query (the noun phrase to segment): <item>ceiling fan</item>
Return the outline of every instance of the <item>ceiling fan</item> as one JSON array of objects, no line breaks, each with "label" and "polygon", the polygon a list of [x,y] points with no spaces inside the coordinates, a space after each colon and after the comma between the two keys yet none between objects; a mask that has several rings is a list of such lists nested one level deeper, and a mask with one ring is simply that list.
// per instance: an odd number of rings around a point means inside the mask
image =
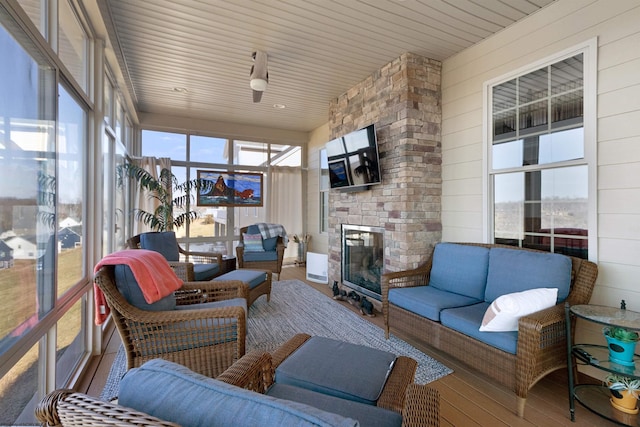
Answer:
[{"label": "ceiling fan", "polygon": [[267,55],[264,51],[254,51],[252,55],[254,63],[251,68],[250,77],[250,86],[253,91],[253,102],[256,103],[261,102],[262,94],[266,89],[268,82]]}]

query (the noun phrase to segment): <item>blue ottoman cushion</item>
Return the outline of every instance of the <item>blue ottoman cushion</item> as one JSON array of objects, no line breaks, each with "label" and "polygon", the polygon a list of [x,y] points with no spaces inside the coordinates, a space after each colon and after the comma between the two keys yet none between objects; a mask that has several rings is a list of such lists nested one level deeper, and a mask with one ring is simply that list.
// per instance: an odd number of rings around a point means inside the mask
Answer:
[{"label": "blue ottoman cushion", "polygon": [[237,269],[239,270],[234,270],[219,276],[214,279],[214,281],[239,280],[248,285],[250,289],[254,288],[267,280],[267,274],[263,271],[259,271],[247,269]]},{"label": "blue ottoman cushion", "polygon": [[375,405],[383,389],[396,357],[394,354],[376,349],[317,336],[311,338],[290,356],[283,361],[276,370],[275,383],[286,384],[366,404]]}]

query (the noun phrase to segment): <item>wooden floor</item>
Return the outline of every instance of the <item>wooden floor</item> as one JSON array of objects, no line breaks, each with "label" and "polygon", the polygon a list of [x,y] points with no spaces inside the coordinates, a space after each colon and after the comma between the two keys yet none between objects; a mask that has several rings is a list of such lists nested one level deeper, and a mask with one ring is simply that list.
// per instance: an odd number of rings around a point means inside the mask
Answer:
[{"label": "wooden floor", "polygon": [[[576,409],[576,422],[571,422],[569,416],[567,377],[565,370],[555,372],[547,376],[531,389],[527,402],[524,419],[515,415],[516,398],[512,392],[450,358],[446,355],[432,348],[419,348],[424,352],[452,369],[454,373],[430,384],[441,393],[441,426],[610,426],[617,425],[601,418],[577,404]],[[105,350],[101,356],[94,358],[88,373],[83,378],[77,390],[93,396],[99,396],[106,381],[110,367],[120,344],[120,339],[117,333],[112,333],[105,344]],[[306,281],[304,267],[284,267],[280,279],[300,279],[331,297],[331,290],[329,286]],[[382,328],[383,324],[382,315],[378,312],[376,317],[363,317]],[[340,303],[352,310],[359,312],[356,308],[345,302]]]}]

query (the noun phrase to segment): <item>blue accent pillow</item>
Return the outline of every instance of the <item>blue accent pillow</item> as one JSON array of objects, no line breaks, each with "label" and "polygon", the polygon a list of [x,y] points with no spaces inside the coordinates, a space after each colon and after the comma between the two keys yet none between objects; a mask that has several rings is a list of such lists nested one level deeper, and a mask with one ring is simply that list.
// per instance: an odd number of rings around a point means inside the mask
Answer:
[{"label": "blue accent pillow", "polygon": [[179,252],[175,232],[171,231],[165,232],[152,232],[142,233],[140,236],[140,245],[142,249],[152,250],[160,253],[169,261],[179,261]]},{"label": "blue accent pillow", "polygon": [[262,236],[259,234],[249,234],[243,233],[243,240],[244,244],[245,252],[264,252],[265,250],[263,246]]},{"label": "blue accent pillow", "polygon": [[276,249],[277,244],[278,236],[275,237],[266,239],[263,240],[263,247],[265,251],[275,251]]}]

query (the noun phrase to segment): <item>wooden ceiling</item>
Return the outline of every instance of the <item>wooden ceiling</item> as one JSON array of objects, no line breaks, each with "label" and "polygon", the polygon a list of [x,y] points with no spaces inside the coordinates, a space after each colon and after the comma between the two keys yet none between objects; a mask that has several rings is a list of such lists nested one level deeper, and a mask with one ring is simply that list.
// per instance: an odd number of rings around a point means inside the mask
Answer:
[{"label": "wooden ceiling", "polygon": [[[511,25],[555,0],[135,0],[97,0],[112,44],[137,111],[306,132],[328,122],[328,103],[387,63],[408,52],[439,60],[443,60]],[[252,64],[251,53],[257,49],[268,53],[269,84],[260,103],[253,103],[248,79]]]}]

